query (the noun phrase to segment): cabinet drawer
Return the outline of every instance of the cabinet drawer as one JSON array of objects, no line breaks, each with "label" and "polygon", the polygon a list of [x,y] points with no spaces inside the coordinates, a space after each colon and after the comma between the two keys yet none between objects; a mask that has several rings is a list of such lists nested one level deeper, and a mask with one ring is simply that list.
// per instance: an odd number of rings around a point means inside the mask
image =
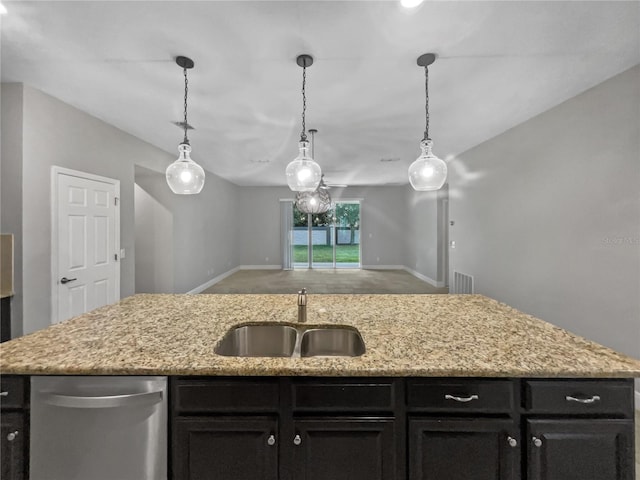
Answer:
[{"label": "cabinet drawer", "polygon": [[173,383],[173,401],[174,409],[180,413],[229,412],[276,412],[279,407],[279,386],[277,378],[258,378],[254,379],[242,378],[194,379],[178,378]]},{"label": "cabinet drawer", "polygon": [[25,404],[25,377],[19,376],[2,376],[0,379],[0,390],[1,394],[0,399],[0,406],[3,408],[22,408]]},{"label": "cabinet drawer", "polygon": [[312,379],[295,379],[292,384],[292,407],[294,411],[336,411],[349,412],[368,411],[381,412],[392,411],[396,403],[396,387],[397,381],[392,379],[332,379],[328,380]]},{"label": "cabinet drawer", "polygon": [[525,382],[525,409],[532,413],[567,414],[610,414],[633,415],[633,381],[619,380],[529,380]]},{"label": "cabinet drawer", "polygon": [[407,387],[408,403],[409,410],[416,411],[461,412],[465,411],[483,413],[511,413],[514,403],[514,389],[512,380],[479,380],[473,379],[465,380],[436,379],[432,380],[409,380]]}]

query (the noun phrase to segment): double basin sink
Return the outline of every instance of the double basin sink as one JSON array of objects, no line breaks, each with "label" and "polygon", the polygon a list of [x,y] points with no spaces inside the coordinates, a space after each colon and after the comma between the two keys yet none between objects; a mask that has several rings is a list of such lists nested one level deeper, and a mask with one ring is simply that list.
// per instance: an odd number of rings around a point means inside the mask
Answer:
[{"label": "double basin sink", "polygon": [[215,349],[216,354],[227,356],[250,357],[295,357],[342,356],[354,357],[362,355],[365,351],[364,342],[358,330],[351,326],[337,325],[326,325],[316,326],[296,324],[264,324],[255,324],[238,325],[227,332]]}]

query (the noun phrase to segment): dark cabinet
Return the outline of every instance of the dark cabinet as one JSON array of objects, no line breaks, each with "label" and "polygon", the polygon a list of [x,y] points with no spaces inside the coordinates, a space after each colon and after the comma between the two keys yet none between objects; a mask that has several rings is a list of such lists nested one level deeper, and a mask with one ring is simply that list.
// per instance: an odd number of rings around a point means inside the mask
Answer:
[{"label": "dark cabinet", "polygon": [[268,378],[172,377],[172,480],[557,480],[634,480],[633,380],[438,378],[364,378],[276,377]]},{"label": "dark cabinet", "polygon": [[29,435],[28,427],[29,421],[28,404],[29,386],[28,377],[16,376],[1,376],[0,381],[0,479],[5,480],[22,480],[28,478],[28,457]]},{"label": "dark cabinet", "polygon": [[278,480],[278,447],[276,443],[276,437],[278,433],[278,425],[276,417],[194,417],[178,418],[174,426],[173,449],[173,478],[184,480]]},{"label": "dark cabinet", "polygon": [[292,442],[293,476],[294,480],[391,480],[396,478],[396,438],[393,418],[324,417],[294,419],[294,437]]},{"label": "dark cabinet", "polygon": [[0,472],[0,478],[4,480],[17,480],[25,478],[24,466],[24,450],[25,444],[24,421],[24,415],[21,413],[5,413],[4,410],[0,416],[1,431],[0,446],[0,463],[1,467]]},{"label": "dark cabinet", "polygon": [[344,379],[299,379],[283,378],[261,379],[206,378],[192,379],[184,377],[172,380],[172,464],[173,480],[393,480],[403,478],[397,473],[404,471],[400,463],[401,435],[397,434],[398,424],[393,414],[396,380]]},{"label": "dark cabinet", "polygon": [[534,420],[527,421],[528,480],[634,480],[633,424],[632,420],[614,419],[554,419]]},{"label": "dark cabinet", "polygon": [[527,480],[634,480],[633,380],[608,380],[524,380],[524,403],[526,426],[526,436]]},{"label": "dark cabinet", "polygon": [[431,418],[410,418],[409,423],[409,480],[515,480],[519,479],[520,461],[519,434],[517,424],[511,420],[479,418],[449,418],[445,419]]}]

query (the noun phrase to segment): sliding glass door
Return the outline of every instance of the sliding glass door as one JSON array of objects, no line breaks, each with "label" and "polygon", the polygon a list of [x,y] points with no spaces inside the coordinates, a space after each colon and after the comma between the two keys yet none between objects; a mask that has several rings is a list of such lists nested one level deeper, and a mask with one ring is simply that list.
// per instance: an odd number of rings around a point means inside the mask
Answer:
[{"label": "sliding glass door", "polygon": [[323,214],[305,214],[299,211],[294,203],[293,212],[293,238],[294,268],[360,268],[361,264],[360,234],[360,202],[336,202],[332,210]]}]

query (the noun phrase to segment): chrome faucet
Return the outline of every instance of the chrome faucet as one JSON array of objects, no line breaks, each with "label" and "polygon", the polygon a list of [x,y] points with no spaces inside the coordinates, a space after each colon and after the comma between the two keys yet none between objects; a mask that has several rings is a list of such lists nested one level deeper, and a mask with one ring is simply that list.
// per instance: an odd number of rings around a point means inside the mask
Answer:
[{"label": "chrome faucet", "polygon": [[307,319],[307,293],[306,288],[302,288],[298,293],[297,306],[298,304],[298,323],[305,323]]}]

